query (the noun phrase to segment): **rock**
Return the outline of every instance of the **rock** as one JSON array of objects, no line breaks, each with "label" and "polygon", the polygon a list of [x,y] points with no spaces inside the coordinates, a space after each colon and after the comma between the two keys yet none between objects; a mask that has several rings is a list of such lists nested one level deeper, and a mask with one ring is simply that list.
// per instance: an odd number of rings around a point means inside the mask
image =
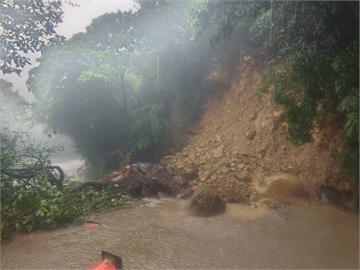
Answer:
[{"label": "rock", "polygon": [[242,170],[245,166],[246,165],[242,163],[240,164],[236,167],[240,170]]},{"label": "rock", "polygon": [[253,121],[257,119],[257,112],[256,112],[252,114],[250,118],[250,120],[254,120]]},{"label": "rock", "polygon": [[223,156],[224,148],[222,145],[218,147],[212,151],[213,157],[215,158],[219,158]]},{"label": "rock", "polygon": [[354,181],[346,180],[342,180],[338,182],[335,187],[337,191],[342,192],[352,191],[357,189],[357,187]]},{"label": "rock", "polygon": [[226,207],[225,202],[217,192],[217,191],[209,187],[204,187],[195,192],[195,193],[190,201],[188,208],[191,214],[198,216],[211,216],[219,214],[224,212]]},{"label": "rock", "polygon": [[226,175],[230,172],[230,168],[226,167],[224,167],[219,170],[220,175]]},{"label": "rock", "polygon": [[277,111],[273,113],[273,119],[271,131],[273,132],[279,128],[283,122],[285,117],[285,116],[284,112],[280,111]]},{"label": "rock", "polygon": [[254,139],[256,135],[256,131],[252,130],[254,131],[249,131],[245,134],[247,139],[249,140],[253,140]]},{"label": "rock", "polygon": [[192,164],[184,170],[182,174],[183,178],[184,178],[184,182],[188,183],[189,182],[198,178],[199,178],[198,169],[198,167],[193,164]]},{"label": "rock", "polygon": [[189,181],[189,186],[192,187],[197,185],[198,181],[194,180],[190,182]]},{"label": "rock", "polygon": [[201,173],[199,177],[200,182],[201,181],[206,181],[204,180],[208,179],[210,173],[207,171],[205,171]]},{"label": "rock", "polygon": [[237,203],[239,202],[237,197],[233,194],[225,194],[223,197],[224,202],[229,203]]},{"label": "rock", "polygon": [[145,174],[147,174],[151,172],[149,171],[153,168],[153,164],[152,163],[144,162],[139,162],[134,164],[133,165],[133,169],[137,169],[141,172]]},{"label": "rock", "polygon": [[184,181],[183,177],[179,176],[180,175],[175,175],[174,178],[174,180],[178,185],[183,186],[184,185]]},{"label": "rock", "polygon": [[251,182],[251,178],[247,172],[246,171],[242,171],[239,173],[234,175],[234,177],[237,181],[242,182],[250,183]]},{"label": "rock", "polygon": [[176,198],[179,199],[184,199],[188,198],[193,195],[194,191],[192,188],[189,188],[183,191],[179,194],[178,194]]},{"label": "rock", "polygon": [[273,203],[273,200],[269,199],[259,199],[261,200],[257,201],[263,205],[269,205]]},{"label": "rock", "polygon": [[266,155],[267,147],[265,146],[261,148],[258,152],[258,153],[260,157],[260,158],[264,158]]},{"label": "rock", "polygon": [[252,57],[249,55],[244,55],[243,58],[244,61],[248,61],[251,60]]}]

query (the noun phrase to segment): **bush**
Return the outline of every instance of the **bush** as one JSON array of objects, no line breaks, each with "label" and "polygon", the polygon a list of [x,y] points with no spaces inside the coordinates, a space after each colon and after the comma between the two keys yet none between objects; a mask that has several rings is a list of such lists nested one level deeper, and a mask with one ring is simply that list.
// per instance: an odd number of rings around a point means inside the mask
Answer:
[{"label": "bush", "polygon": [[[92,190],[83,192],[79,192],[75,190],[76,182],[72,181],[65,184],[62,190],[57,187],[50,184],[48,179],[49,175],[46,170],[46,165],[50,164],[48,156],[53,149],[26,144],[26,134],[22,133],[11,134],[7,131],[3,130],[0,133],[1,145],[1,238],[7,238],[14,231],[31,231],[35,229],[40,229],[53,228],[79,220],[83,215],[99,209],[121,207],[125,202],[127,197],[121,192],[115,189],[104,189],[97,191]],[[37,162],[37,173],[29,179],[22,179],[14,176],[11,169],[24,164],[28,166],[33,163],[34,157]]]},{"label": "bush", "polygon": [[356,46],[352,46],[351,51],[343,52],[335,56],[325,54],[320,50],[308,50],[298,51],[296,57],[288,57],[288,66],[282,68],[277,65],[272,66],[265,79],[262,91],[269,88],[272,84],[274,87],[274,99],[275,103],[283,108],[285,112],[290,140],[295,144],[300,145],[311,141],[311,135],[315,123],[321,124],[324,115],[331,118],[338,122],[342,123],[344,131],[344,135],[346,143],[343,152],[339,155],[343,158],[344,167],[351,176],[358,177],[358,152],[359,148],[358,137],[359,132],[358,111],[359,100],[358,95],[358,80],[357,76],[358,72],[358,52]]},{"label": "bush", "polygon": [[324,116],[343,125],[346,142],[343,154],[344,168],[353,176],[358,177],[359,125],[358,121],[359,57],[359,3],[336,1],[332,2],[300,1],[224,1],[210,0],[201,4],[193,14],[194,36],[197,37],[206,30],[213,30],[215,43],[219,43],[224,39],[230,40],[231,35],[241,37],[234,42],[240,42],[260,53],[269,61],[270,69],[265,79],[261,91],[274,86],[274,100],[285,112],[290,139],[293,143],[300,145],[310,141],[314,124]]}]

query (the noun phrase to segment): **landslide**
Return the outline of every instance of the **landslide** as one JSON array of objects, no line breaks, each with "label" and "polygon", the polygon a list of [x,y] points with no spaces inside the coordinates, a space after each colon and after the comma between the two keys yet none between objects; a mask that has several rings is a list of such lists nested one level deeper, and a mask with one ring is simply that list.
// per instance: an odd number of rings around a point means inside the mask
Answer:
[{"label": "landslide", "polygon": [[[241,54],[235,71],[230,80],[220,68],[216,67],[206,80],[209,92],[207,100],[203,107],[200,120],[198,125],[187,139],[185,147],[175,154],[162,158],[165,164],[178,170],[198,171],[198,178],[190,183],[192,192],[205,185],[213,187],[228,201],[249,201],[254,200],[264,194],[262,188],[268,189],[272,181],[276,181],[276,185],[272,186],[271,195],[276,194],[279,186],[277,199],[288,196],[294,198],[293,194],[297,192],[297,197],[305,200],[330,200],[331,195],[327,193],[319,193],[318,187],[329,182],[342,183],[345,178],[340,162],[335,159],[332,154],[336,150],[340,151],[343,145],[343,139],[340,128],[333,123],[324,124],[314,129],[312,142],[299,146],[293,145],[289,140],[284,114],[280,108],[274,105],[271,92],[259,95],[259,90],[265,70],[264,62],[260,59],[250,55]],[[353,187],[347,185],[345,189],[350,192]],[[355,195],[350,194],[348,200],[352,201]]]}]

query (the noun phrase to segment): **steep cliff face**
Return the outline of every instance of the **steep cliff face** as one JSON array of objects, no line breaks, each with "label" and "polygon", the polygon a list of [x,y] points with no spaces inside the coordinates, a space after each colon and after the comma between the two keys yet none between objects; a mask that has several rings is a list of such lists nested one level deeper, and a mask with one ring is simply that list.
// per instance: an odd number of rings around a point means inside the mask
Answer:
[{"label": "steep cliff face", "polygon": [[[165,158],[167,164],[180,168],[198,168],[199,178],[192,183],[192,188],[195,189],[205,184],[216,187],[220,193],[240,193],[244,190],[250,189],[247,195],[251,196],[252,190],[267,178],[278,174],[293,175],[302,183],[307,194],[314,197],[316,184],[335,178],[342,178],[341,164],[332,157],[333,150],[342,148],[342,141],[341,130],[335,124],[316,129],[313,136],[313,141],[302,146],[295,146],[288,139],[287,128],[282,110],[276,107],[272,101],[271,93],[259,94],[258,90],[261,83],[261,79],[265,69],[261,61],[246,55],[241,55],[237,69],[228,84],[223,83],[225,75],[209,76],[208,82],[210,94],[203,108],[201,119],[183,150],[173,155]],[[220,87],[214,90],[210,86],[216,84]]]}]

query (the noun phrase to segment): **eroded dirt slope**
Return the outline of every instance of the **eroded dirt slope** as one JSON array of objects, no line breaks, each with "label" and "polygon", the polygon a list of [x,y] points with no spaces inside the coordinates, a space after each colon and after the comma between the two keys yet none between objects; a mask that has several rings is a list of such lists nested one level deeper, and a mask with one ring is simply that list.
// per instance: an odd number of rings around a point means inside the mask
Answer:
[{"label": "eroded dirt slope", "polygon": [[307,194],[314,199],[316,183],[341,176],[341,166],[331,155],[332,151],[342,146],[340,129],[330,126],[315,131],[312,143],[308,143],[302,146],[295,146],[288,139],[287,129],[282,111],[273,104],[271,94],[264,94],[259,98],[258,90],[264,70],[263,65],[252,57],[242,55],[239,61],[238,69],[230,82],[230,86],[209,81],[209,85],[213,84],[222,85],[221,89],[213,89],[204,107],[199,125],[189,138],[186,146],[179,152],[174,155],[165,157],[165,161],[168,165],[181,169],[198,169],[199,178],[191,183],[193,190],[205,184],[213,186],[222,194],[226,196],[239,196],[246,193],[248,197],[254,196],[254,187],[268,177],[287,175],[298,178],[305,188]]}]

